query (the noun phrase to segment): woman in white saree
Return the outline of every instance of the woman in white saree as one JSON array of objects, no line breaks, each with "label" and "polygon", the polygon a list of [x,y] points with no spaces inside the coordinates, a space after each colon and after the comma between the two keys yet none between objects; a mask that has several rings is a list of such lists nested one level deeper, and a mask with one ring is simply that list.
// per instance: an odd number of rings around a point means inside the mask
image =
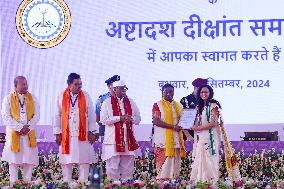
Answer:
[{"label": "woman in white saree", "polygon": [[198,97],[197,113],[193,129],[195,133],[194,137],[193,154],[192,152],[193,159],[191,176],[190,179],[196,182],[199,181],[204,181],[214,184],[219,180],[219,167],[220,153],[221,135],[224,141],[226,165],[228,173],[229,179],[236,180],[240,179],[240,174],[239,172],[237,159],[229,142],[225,131],[221,111],[221,107],[218,101],[214,100],[213,97],[214,93],[212,88],[208,85],[203,85],[198,89],[199,99]]}]

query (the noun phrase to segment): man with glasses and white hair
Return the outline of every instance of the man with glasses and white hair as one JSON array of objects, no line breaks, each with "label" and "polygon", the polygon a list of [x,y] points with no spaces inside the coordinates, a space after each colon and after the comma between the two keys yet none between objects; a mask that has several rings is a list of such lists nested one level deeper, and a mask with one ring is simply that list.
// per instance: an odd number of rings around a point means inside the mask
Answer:
[{"label": "man with glasses and white hair", "polygon": [[126,92],[128,89],[125,84],[123,80],[113,82],[114,95],[107,99],[103,102],[100,114],[100,120],[105,126],[105,135],[103,145],[102,155],[102,159],[106,161],[106,173],[108,177],[114,180],[114,183],[119,183],[121,179],[128,179],[133,177],[134,167],[135,151],[139,149],[139,146],[137,142],[133,133],[133,125],[138,125],[141,120],[139,109],[135,103],[132,99],[127,97]]}]

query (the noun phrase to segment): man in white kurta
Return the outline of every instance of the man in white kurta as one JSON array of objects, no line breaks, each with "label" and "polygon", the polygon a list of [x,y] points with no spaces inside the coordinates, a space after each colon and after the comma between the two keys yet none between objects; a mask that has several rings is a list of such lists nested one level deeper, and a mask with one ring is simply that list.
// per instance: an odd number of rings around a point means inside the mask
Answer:
[{"label": "man in white kurta", "polygon": [[[32,172],[34,166],[38,165],[39,160],[38,157],[38,149],[36,145],[32,147],[30,146],[29,133],[36,131],[36,125],[38,122],[40,117],[39,106],[38,102],[34,95],[28,93],[28,87],[26,78],[22,76],[17,76],[14,81],[15,91],[4,98],[2,106],[2,114],[3,122],[6,126],[6,142],[3,150],[2,157],[2,161],[8,161],[9,165],[10,182],[13,183],[18,180],[18,167],[23,165],[23,179],[27,180],[27,181],[31,180]],[[15,132],[19,134],[19,147],[18,152],[14,152],[12,149],[12,132]],[[33,102],[33,116],[29,120],[27,114],[27,104],[28,100],[26,100],[28,94],[29,94]],[[14,102],[11,102],[13,98],[17,99],[15,106],[18,107],[19,117],[17,120],[12,114],[11,105]],[[34,137],[34,142],[36,142]]]},{"label": "man in white kurta", "polygon": [[[79,75],[75,73],[71,73],[68,78],[68,86],[66,90],[58,96],[56,110],[54,129],[53,132],[56,136],[56,141],[59,146],[59,159],[62,167],[63,177],[64,182],[70,182],[72,179],[72,164],[79,164],[79,182],[85,182],[88,180],[89,172],[89,167],[91,163],[95,163],[96,159],[93,144],[95,140],[96,119],[93,104],[91,99],[88,93],[81,90],[82,84],[81,80]],[[62,127],[64,120],[64,111],[62,112],[63,101],[65,93],[69,96],[66,102],[69,107],[69,110],[67,114],[68,120],[67,129],[70,132],[66,131],[68,136],[67,143],[68,141],[68,150],[64,151],[62,146],[64,129]],[[82,113],[85,114],[85,130],[83,134],[85,135],[85,139],[80,139],[80,122],[83,122],[80,118],[80,98],[80,94],[84,95],[85,111]]]},{"label": "man in white kurta", "polygon": [[[135,155],[139,149],[138,145],[133,134],[133,126],[139,124],[141,120],[140,113],[138,108],[134,101],[126,96],[126,92],[127,88],[124,82],[120,80],[113,83],[115,95],[107,99],[103,102],[100,117],[101,122],[105,125],[105,136],[103,144],[102,154],[102,158],[106,163],[106,173],[108,177],[116,181],[120,179],[125,179],[133,177],[134,169],[134,165]],[[117,144],[116,137],[121,137],[123,134],[123,144],[124,148],[119,153],[117,149]],[[126,99],[129,99],[130,104],[132,112],[131,111],[130,115],[126,113],[125,102]],[[111,103],[115,100],[120,111],[119,115],[115,115],[113,109],[114,105]],[[120,136],[116,136],[116,127],[117,123],[121,123],[122,131]],[[128,143],[127,138],[132,137],[134,142],[132,144]],[[132,134],[128,135],[127,129],[130,129]],[[127,126],[130,122],[131,126]]]}]

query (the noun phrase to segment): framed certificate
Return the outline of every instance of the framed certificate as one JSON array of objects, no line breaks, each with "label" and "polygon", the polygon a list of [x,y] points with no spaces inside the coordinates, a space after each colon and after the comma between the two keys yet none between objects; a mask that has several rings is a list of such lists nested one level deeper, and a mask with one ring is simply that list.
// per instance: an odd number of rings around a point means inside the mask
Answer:
[{"label": "framed certificate", "polygon": [[179,122],[179,126],[180,126],[184,129],[189,129],[193,126],[197,111],[195,110],[197,109],[184,109],[181,117]]}]

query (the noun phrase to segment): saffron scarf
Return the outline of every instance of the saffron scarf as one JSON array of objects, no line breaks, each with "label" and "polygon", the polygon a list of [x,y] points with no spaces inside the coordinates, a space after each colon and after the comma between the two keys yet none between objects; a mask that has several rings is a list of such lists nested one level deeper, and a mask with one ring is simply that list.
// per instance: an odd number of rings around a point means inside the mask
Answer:
[{"label": "saffron scarf", "polygon": [[225,161],[228,174],[229,179],[236,181],[236,180],[240,180],[241,178],[237,156],[234,149],[233,149],[229,140],[225,129],[223,120],[221,115],[220,119],[221,119],[220,123],[220,127],[223,138],[225,155]]},{"label": "saffron scarf", "polygon": [[[62,126],[62,154],[69,154],[70,152],[69,133],[69,121],[70,101],[70,94],[69,87],[67,87],[63,94],[62,103],[62,118],[61,122]],[[86,99],[84,94],[81,90],[78,94],[78,98],[79,118],[79,135],[78,139],[81,141],[86,141]]]},{"label": "saffron scarf", "polygon": [[[221,112],[216,103],[211,103],[209,115],[211,115],[211,110],[212,110],[217,107],[218,109],[219,119],[218,117],[219,121],[218,121],[221,132],[223,138],[225,155],[225,159],[226,167],[228,174],[229,179],[234,180],[240,180],[241,178],[238,162],[237,155],[236,157],[235,151],[232,147],[227,135],[224,125],[224,123],[223,118]],[[210,139],[211,137],[211,132],[210,134]],[[208,117],[207,119],[209,119]]]},{"label": "saffron scarf", "polygon": [[[10,109],[12,118],[16,120],[18,123],[20,120],[20,115],[19,98],[16,91],[14,91],[11,96],[10,99]],[[34,101],[32,96],[28,91],[25,95],[24,93],[24,98],[26,105],[26,110],[27,120],[30,121],[34,115]],[[17,153],[15,152],[20,152],[20,134],[13,129],[12,128],[11,139],[11,151]],[[32,147],[36,147],[37,143],[36,142],[36,134],[34,129],[32,129],[28,134],[29,142],[29,146]]]},{"label": "saffron scarf", "polygon": [[[166,149],[165,156],[169,157],[173,157],[175,155],[174,140],[174,130],[172,129],[166,129],[165,136],[166,142],[165,140]],[[165,118],[165,121],[167,124],[174,125],[173,114],[172,109],[169,102],[167,101],[163,98],[161,102],[162,102],[163,109]],[[180,153],[181,157],[185,157],[186,156],[186,152],[184,143],[182,131],[181,131],[178,133],[179,137],[180,149]],[[177,122],[179,122],[182,112],[182,108],[180,107],[176,101],[174,101],[174,108],[177,114]]]},{"label": "saffron scarf", "polygon": [[[119,121],[119,122],[114,123],[115,128],[115,132],[116,150],[118,152],[125,152],[125,146],[124,133],[123,122]],[[139,146],[133,134],[133,131],[132,122],[126,124],[126,129],[128,149],[129,151],[133,151],[139,148]],[[122,115],[118,101],[116,97],[115,96],[111,96],[111,101],[113,113],[113,116],[120,116]],[[132,116],[132,110],[130,102],[128,98],[126,97],[123,98],[123,103],[125,111],[125,114]]]}]

